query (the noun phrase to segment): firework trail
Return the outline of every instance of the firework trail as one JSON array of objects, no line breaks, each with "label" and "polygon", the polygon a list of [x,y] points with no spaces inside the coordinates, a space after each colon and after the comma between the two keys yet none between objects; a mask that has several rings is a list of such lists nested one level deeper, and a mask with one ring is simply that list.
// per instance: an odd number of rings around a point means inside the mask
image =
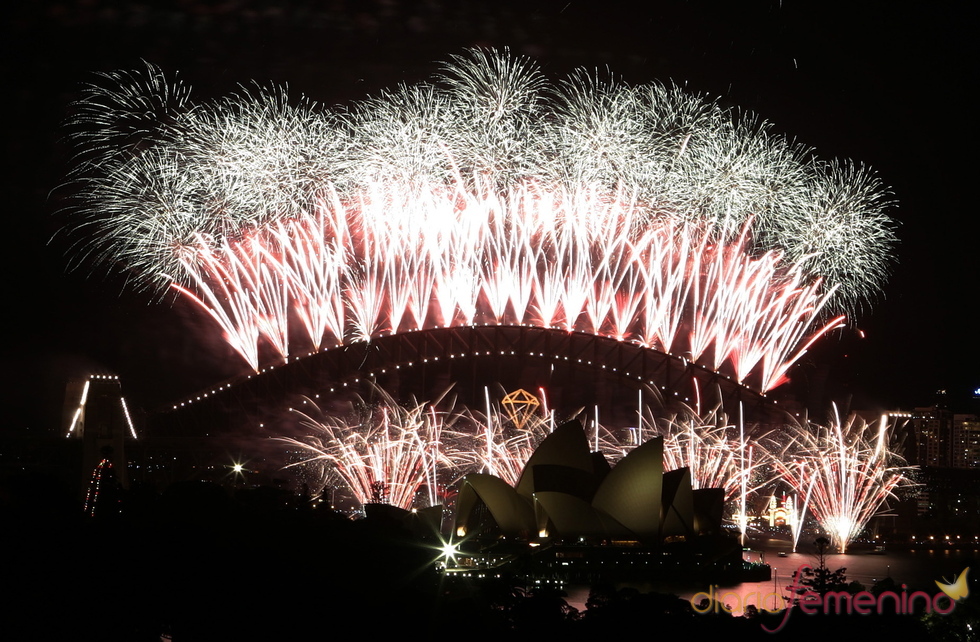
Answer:
[{"label": "firework trail", "polygon": [[289,467],[301,467],[311,471],[320,489],[334,482],[347,487],[359,503],[385,503],[407,509],[418,503],[422,491],[429,506],[437,505],[443,489],[471,471],[492,474],[515,486],[525,465],[533,452],[551,431],[553,421],[542,413],[527,413],[517,422],[514,414],[491,402],[488,390],[486,413],[457,406],[447,393],[432,402],[400,404],[384,390],[374,387],[370,404],[359,396],[342,411],[327,411],[308,398],[301,406],[313,408],[310,412],[294,409],[290,411],[299,419],[300,436],[279,439],[297,458]]},{"label": "firework trail", "polygon": [[[706,363],[764,391],[776,387],[803,352],[878,291],[886,275],[895,239],[886,192],[872,172],[858,165],[822,161],[774,132],[769,124],[673,86],[628,84],[578,71],[559,83],[549,83],[532,61],[506,52],[474,50],[452,58],[433,81],[398,88],[340,109],[325,109],[306,99],[291,102],[281,88],[251,88],[211,102],[192,103],[187,90],[150,65],[143,73],[107,74],[85,89],[68,124],[75,144],[75,228],[83,256],[128,270],[137,285],[179,291],[206,311],[253,370],[265,359],[417,329],[476,323],[523,323],[610,336]],[[293,327],[302,332],[304,345],[290,345]]]},{"label": "firework trail", "polygon": [[605,428],[601,429],[600,448],[610,460],[615,461],[626,455],[629,451],[654,437],[662,437],[664,441],[664,470],[690,469],[693,488],[724,488],[726,502],[757,491],[771,480],[766,472],[767,456],[773,445],[768,433],[758,434],[750,438],[740,437],[739,428],[719,408],[700,413],[693,408],[686,408],[661,416],[647,405],[640,412],[641,420],[638,426],[615,430]]},{"label": "firework trail", "polygon": [[871,518],[878,514],[889,498],[894,498],[896,489],[911,484],[908,474],[911,470],[891,448],[888,419],[885,415],[874,425],[853,416],[843,423],[838,416],[829,426],[795,426],[789,446],[770,459],[779,476],[800,496],[807,497],[811,512],[839,550],[844,553],[850,541],[859,535]]},{"label": "firework trail", "polygon": [[299,453],[299,460],[291,464],[316,469],[321,489],[332,482],[339,482],[347,487],[360,504],[375,503],[388,504],[409,510],[421,499],[422,492],[429,506],[438,505],[441,489],[455,481],[463,455],[443,441],[443,431],[452,421],[452,415],[436,411],[435,404],[419,403],[403,406],[379,389],[375,389],[380,399],[370,405],[362,399],[355,400],[347,414],[333,414],[322,411],[309,399],[304,405],[312,405],[316,411],[309,413],[294,409],[301,429],[307,433],[299,438],[279,437],[286,447]]},{"label": "firework trail", "polygon": [[472,441],[473,446],[471,451],[474,455],[475,471],[495,475],[512,486],[516,487],[524,468],[534,451],[553,429],[551,418],[544,414],[530,410],[517,417],[514,412],[508,412],[499,405],[491,404],[489,391],[485,389],[485,413],[481,414],[472,410],[466,412],[476,430],[470,436],[457,432],[464,441]]},{"label": "firework trail", "polygon": [[[717,409],[699,414],[692,408],[661,417],[649,408],[637,410],[643,420],[635,427],[615,429],[591,421],[600,452],[613,464],[634,448],[657,436],[664,440],[664,470],[690,469],[693,488],[721,488],[743,533],[747,525],[746,498],[780,478],[794,491],[793,539],[795,547],[807,511],[811,512],[842,553],[901,486],[910,485],[909,468],[889,447],[889,425],[885,416],[874,426],[854,417],[843,423],[838,418],[829,425],[788,424],[780,432],[781,448],[770,433],[748,435]],[[385,503],[408,509],[426,500],[431,507],[440,503],[444,490],[471,471],[494,475],[515,487],[531,455],[552,430],[553,422],[548,413],[536,410],[517,420],[486,394],[485,412],[456,407],[454,401],[401,405],[381,389],[376,389],[377,401],[369,405],[359,399],[347,413],[307,413],[294,410],[306,435],[280,440],[300,456],[291,466],[313,467],[322,487],[340,481],[361,504]]]}]

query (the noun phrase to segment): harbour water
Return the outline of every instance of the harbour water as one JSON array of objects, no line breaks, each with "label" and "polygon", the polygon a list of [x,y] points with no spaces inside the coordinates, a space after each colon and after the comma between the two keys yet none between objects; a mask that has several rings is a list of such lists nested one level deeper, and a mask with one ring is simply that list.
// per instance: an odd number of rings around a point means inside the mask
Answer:
[{"label": "harbour water", "polygon": [[[844,569],[848,581],[858,581],[868,590],[878,581],[890,578],[899,586],[906,584],[909,590],[924,590],[931,594],[939,590],[934,581],[953,582],[964,568],[974,563],[980,554],[980,549],[893,550],[882,553],[861,551],[844,554],[833,553],[825,556],[825,563],[830,570]],[[790,552],[786,546],[776,542],[771,545],[755,548],[745,552],[742,558],[749,562],[764,562],[772,567],[772,579],[765,582],[747,582],[736,584],[698,585],[694,584],[650,582],[628,584],[641,592],[656,592],[672,594],[699,602],[709,590],[714,598],[731,607],[733,615],[741,615],[749,604],[772,610],[775,599],[780,608],[784,602],[781,596],[790,596],[787,587],[793,583],[793,574],[803,565],[818,566],[818,559],[808,546],[801,545],[797,553]],[[585,609],[590,587],[572,586],[566,589],[568,603],[581,611]],[[778,556],[780,551],[785,552],[785,557]]]}]

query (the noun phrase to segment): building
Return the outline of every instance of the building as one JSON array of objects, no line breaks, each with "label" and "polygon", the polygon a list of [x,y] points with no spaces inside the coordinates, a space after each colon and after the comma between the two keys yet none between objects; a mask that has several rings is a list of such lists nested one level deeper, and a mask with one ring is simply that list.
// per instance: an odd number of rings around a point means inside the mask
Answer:
[{"label": "building", "polygon": [[911,420],[915,445],[914,451],[916,463],[923,467],[939,468],[972,469],[980,468],[980,419],[977,415],[954,413],[940,405],[923,408],[916,408]]},{"label": "building", "polygon": [[[571,422],[561,425],[536,448],[514,486],[491,474],[471,474],[464,477],[456,503],[454,537],[464,543],[457,564],[463,570],[516,567],[529,576],[558,580],[590,581],[650,577],[737,577],[745,571],[737,538],[722,531],[724,489],[693,489],[689,468],[664,472],[662,438],[654,438],[634,448],[612,468],[601,453],[592,453],[581,423]],[[768,567],[751,571],[768,573]]]},{"label": "building", "polygon": [[980,468],[980,416],[969,414],[953,414],[950,430],[950,467],[960,469],[975,469]]},{"label": "building", "polygon": [[915,408],[911,420],[915,442],[915,461],[909,462],[924,467],[946,468],[951,466],[951,437],[953,414],[943,406],[937,406]]}]

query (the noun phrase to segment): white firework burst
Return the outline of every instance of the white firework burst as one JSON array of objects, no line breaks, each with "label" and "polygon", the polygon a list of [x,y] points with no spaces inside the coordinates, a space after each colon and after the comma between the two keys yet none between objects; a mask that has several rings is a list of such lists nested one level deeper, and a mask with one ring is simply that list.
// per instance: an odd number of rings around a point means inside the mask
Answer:
[{"label": "white firework burst", "polygon": [[[764,389],[778,384],[792,357],[841,321],[832,315],[858,309],[879,291],[888,272],[895,240],[887,192],[872,171],[850,163],[820,161],[811,150],[775,133],[768,122],[671,85],[630,85],[612,76],[582,71],[550,84],[533,61],[506,51],[472,50],[451,59],[433,81],[403,86],[343,108],[326,108],[306,99],[290,100],[284,87],[252,88],[209,102],[193,105],[181,84],[168,82],[159,69],[105,75],[86,89],[71,122],[79,148],[74,179],[82,254],[129,271],[133,281],[148,287],[175,287],[210,301],[206,288],[228,288],[212,279],[251,256],[249,243],[261,241],[266,264],[232,276],[252,292],[235,294],[238,308],[282,317],[245,320],[207,304],[208,313],[227,320],[255,368],[254,327],[284,351],[289,316],[298,312],[315,347],[328,327],[337,340],[369,340],[375,333],[437,317],[440,324],[469,323],[480,315],[553,325],[635,340],[669,350],[682,327],[704,328],[686,340],[692,354],[713,354],[714,365],[734,358],[739,381],[765,359]],[[703,253],[678,267],[684,248]],[[758,305],[750,310],[729,305],[753,297]],[[312,228],[334,237],[312,240]],[[665,292],[665,300],[652,300],[652,290]],[[251,283],[258,274],[272,283]],[[329,267],[310,263],[318,255]]]}]

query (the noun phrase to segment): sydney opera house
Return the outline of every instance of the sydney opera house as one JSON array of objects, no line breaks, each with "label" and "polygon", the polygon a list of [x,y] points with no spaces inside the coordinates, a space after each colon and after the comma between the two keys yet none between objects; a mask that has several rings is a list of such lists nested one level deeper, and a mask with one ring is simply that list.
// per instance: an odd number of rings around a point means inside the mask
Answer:
[{"label": "sydney opera house", "polygon": [[539,572],[548,568],[563,577],[623,577],[656,572],[658,576],[737,573],[743,570],[739,541],[722,531],[724,489],[692,489],[690,469],[683,468],[664,473],[662,438],[654,438],[637,447],[611,468],[603,454],[592,452],[580,423],[570,422],[560,426],[540,444],[527,463],[515,487],[490,474],[471,474],[464,477],[456,503],[454,530],[465,554],[459,558],[460,568],[487,568],[519,560],[526,572],[528,562]]}]

